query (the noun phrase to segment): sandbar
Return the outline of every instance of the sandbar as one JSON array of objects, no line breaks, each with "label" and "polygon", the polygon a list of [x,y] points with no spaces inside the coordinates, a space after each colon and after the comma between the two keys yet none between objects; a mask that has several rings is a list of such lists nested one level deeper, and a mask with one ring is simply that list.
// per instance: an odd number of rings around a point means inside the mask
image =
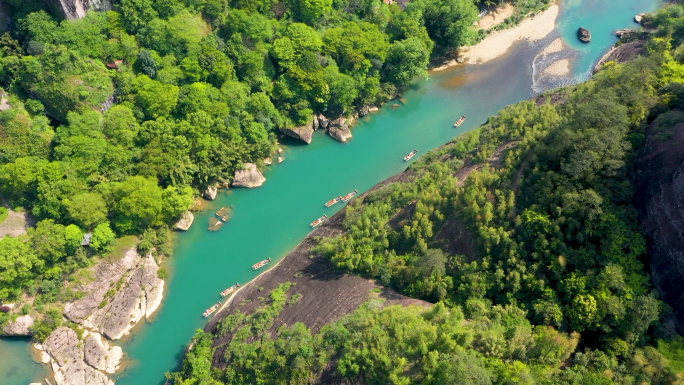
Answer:
[{"label": "sandbar", "polygon": [[545,74],[556,76],[565,76],[569,75],[571,71],[570,68],[570,59],[563,59],[553,63],[544,70]]},{"label": "sandbar", "polygon": [[[559,5],[552,5],[546,11],[526,19],[516,26],[509,29],[494,32],[474,46],[462,48],[460,55],[462,63],[475,64],[484,64],[503,55],[517,42],[521,40],[526,40],[534,42],[541,40],[551,33],[555,29],[555,25],[559,12]],[[456,60],[451,60],[443,65],[434,69],[434,71],[439,71],[458,64]]]}]

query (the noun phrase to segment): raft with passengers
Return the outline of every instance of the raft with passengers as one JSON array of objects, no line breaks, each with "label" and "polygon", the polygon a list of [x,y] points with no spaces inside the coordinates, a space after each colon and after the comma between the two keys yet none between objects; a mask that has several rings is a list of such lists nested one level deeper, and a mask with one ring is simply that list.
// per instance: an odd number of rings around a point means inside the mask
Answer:
[{"label": "raft with passengers", "polygon": [[321,224],[327,219],[327,215],[324,215],[316,220],[310,224],[311,228],[315,228]]},{"label": "raft with passengers", "polygon": [[271,262],[271,258],[266,259],[252,266],[252,270],[256,270],[262,267]]},{"label": "raft with passengers", "polygon": [[466,117],[465,115],[461,117],[454,125],[454,127],[458,127],[465,121]]},{"label": "raft with passengers", "polygon": [[404,161],[408,161],[417,154],[417,149],[414,149],[413,151],[406,155],[403,159]]},{"label": "raft with passengers", "polygon": [[329,201],[325,204],[325,207],[330,207],[342,200],[342,198],[341,196],[337,196],[339,197],[333,199]]},{"label": "raft with passengers", "polygon": [[347,202],[355,196],[356,196],[358,192],[357,190],[353,190],[355,191],[349,193],[343,197],[341,198],[343,202]]},{"label": "raft with passengers", "polygon": [[218,303],[208,309],[202,314],[204,318],[206,318],[212,314],[220,307],[221,303],[220,300]]},{"label": "raft with passengers", "polygon": [[229,295],[235,291],[241,286],[239,285],[241,284],[237,283],[236,284],[225,290],[220,293],[221,297],[225,297]]}]

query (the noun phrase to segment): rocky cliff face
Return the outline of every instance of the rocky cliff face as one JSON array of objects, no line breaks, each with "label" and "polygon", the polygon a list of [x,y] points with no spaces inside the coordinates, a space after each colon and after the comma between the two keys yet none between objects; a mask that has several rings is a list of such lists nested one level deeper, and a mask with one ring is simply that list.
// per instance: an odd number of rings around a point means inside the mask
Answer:
[{"label": "rocky cliff face", "polygon": [[[635,178],[637,205],[641,213],[642,231],[648,243],[653,282],[660,292],[664,301],[674,309],[678,331],[684,334],[684,291],[681,286],[684,279],[684,123],[677,124],[672,127],[659,127],[654,123],[648,128],[646,145],[635,163]],[[679,112],[679,121],[684,120],[684,113]]]},{"label": "rocky cliff face", "polygon": [[113,1],[111,0],[49,0],[48,2],[57,9],[62,12],[65,18],[69,20],[83,18],[85,15],[88,10],[96,11],[108,11],[113,9],[112,5]]},{"label": "rocky cliff face", "polygon": [[290,128],[280,128],[281,132],[286,135],[303,141],[308,144],[310,144],[312,140],[312,136],[315,129],[318,129],[314,125],[314,121],[318,122],[314,116],[306,125],[298,127]]},{"label": "rocky cliff face", "polygon": [[[85,362],[87,361],[92,362],[88,357],[93,355],[86,350],[94,350],[93,343],[88,343],[93,336],[87,335],[85,346],[81,341],[75,331],[67,327],[60,327],[53,332],[46,340],[43,345],[44,350],[50,357],[51,363],[54,373],[55,381],[60,385],[114,385],[114,383],[103,373],[95,367]],[[97,347],[103,349],[99,352],[108,357],[111,355],[110,364],[112,369],[118,367],[118,360],[121,358],[120,349],[116,352],[111,350],[101,344]],[[97,342],[99,335],[93,339]]]},{"label": "rocky cliff face", "polygon": [[245,168],[242,170],[236,170],[233,182],[233,187],[242,187],[253,188],[261,186],[266,180],[262,173],[258,170],[255,164],[249,163],[244,163]]},{"label": "rocky cliff face", "polygon": [[125,335],[144,317],[150,317],[161,303],[164,281],[157,277],[158,267],[151,255],[137,262],[136,267],[129,272],[122,287],[107,304],[90,315],[83,323],[86,328],[98,331],[108,338],[114,340],[119,339]]}]

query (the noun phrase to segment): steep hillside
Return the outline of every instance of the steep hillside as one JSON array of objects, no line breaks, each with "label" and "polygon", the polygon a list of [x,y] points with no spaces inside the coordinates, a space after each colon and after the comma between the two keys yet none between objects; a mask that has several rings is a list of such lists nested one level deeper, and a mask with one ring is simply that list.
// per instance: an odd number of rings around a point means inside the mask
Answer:
[{"label": "steep hillside", "polygon": [[635,177],[637,192],[637,204],[641,213],[642,230],[648,242],[650,267],[654,284],[663,296],[663,300],[672,306],[675,313],[679,332],[684,334],[684,291],[681,284],[684,279],[684,114],[680,110],[659,116],[648,128],[646,143],[635,163]]}]

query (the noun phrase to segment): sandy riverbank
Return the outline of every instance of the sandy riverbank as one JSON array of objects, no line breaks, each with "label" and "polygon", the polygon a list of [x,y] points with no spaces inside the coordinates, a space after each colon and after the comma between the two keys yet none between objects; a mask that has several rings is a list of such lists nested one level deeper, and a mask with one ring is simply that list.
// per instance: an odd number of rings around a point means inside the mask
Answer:
[{"label": "sandy riverbank", "polygon": [[478,21],[478,29],[484,29],[489,30],[500,24],[509,17],[513,15],[515,8],[512,4],[506,4],[496,8],[493,11],[489,12]]},{"label": "sandy riverbank", "polygon": [[570,59],[563,59],[553,63],[544,70],[544,73],[549,75],[556,76],[568,76],[571,72],[570,63]]},{"label": "sandy riverbank", "polygon": [[[460,55],[464,63],[473,64],[483,64],[499,57],[506,53],[515,43],[521,40],[526,40],[534,42],[541,40],[551,33],[555,27],[556,20],[559,14],[559,5],[553,5],[545,11],[539,14],[524,20],[518,25],[509,29],[495,32],[491,34],[476,45],[469,47],[464,47]],[[458,64],[456,60],[452,60],[444,65],[434,69],[434,71],[442,70]]]}]

